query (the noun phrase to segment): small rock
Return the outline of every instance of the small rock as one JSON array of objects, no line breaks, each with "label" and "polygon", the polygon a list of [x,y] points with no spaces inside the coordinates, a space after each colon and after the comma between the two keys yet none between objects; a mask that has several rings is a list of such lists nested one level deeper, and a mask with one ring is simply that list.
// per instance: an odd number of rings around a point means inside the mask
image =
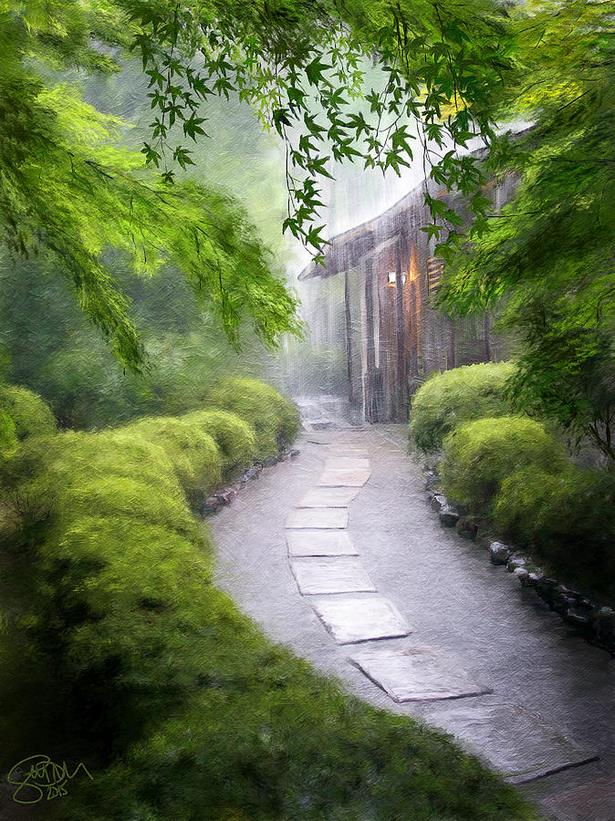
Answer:
[{"label": "small rock", "polygon": [[498,565],[506,565],[509,559],[511,552],[509,548],[504,544],[498,541],[494,541],[489,545],[490,558],[493,564]]},{"label": "small rock", "polygon": [[588,629],[592,627],[593,623],[593,614],[591,609],[573,606],[567,610],[564,617],[567,622],[581,628]]},{"label": "small rock", "polygon": [[244,483],[257,478],[262,471],[262,465],[258,464],[255,464],[244,472],[241,479],[241,482]]},{"label": "small rock", "polygon": [[509,558],[507,564],[507,568],[508,572],[513,572],[519,568],[524,568],[526,564],[525,559],[520,556],[514,555]]},{"label": "small rock", "polygon": [[572,591],[563,585],[560,584],[555,587],[550,604],[551,604],[552,608],[561,615],[565,615],[568,610],[576,605],[576,599]]},{"label": "small rock", "polygon": [[455,527],[460,517],[456,509],[447,503],[446,503],[440,508],[439,516],[441,524],[447,527]]},{"label": "small rock", "polygon": [[215,496],[219,501],[220,506],[226,506],[230,504],[234,499],[237,495],[237,489],[231,487],[217,493]]},{"label": "small rock", "polygon": [[298,449],[291,449],[289,454],[291,459],[297,458],[300,454],[300,450]]},{"label": "small rock", "polygon": [[518,567],[513,570],[514,575],[518,578],[522,586],[527,586],[528,582],[527,581],[530,574],[528,570],[524,567]]},{"label": "small rock", "polygon": [[438,511],[442,508],[447,505],[447,501],[445,497],[441,494],[433,494],[431,501],[431,505],[434,510]]},{"label": "small rock", "polygon": [[542,572],[530,571],[527,576],[525,583],[528,586],[533,586],[533,587],[537,586],[540,581],[543,577]]},{"label": "small rock", "polygon": [[213,495],[206,498],[203,504],[202,509],[202,514],[208,514],[215,513],[224,503],[219,499],[218,495]]},{"label": "small rock", "polygon": [[557,580],[542,576],[536,586],[537,594],[548,604],[552,607],[558,586],[559,586]]}]

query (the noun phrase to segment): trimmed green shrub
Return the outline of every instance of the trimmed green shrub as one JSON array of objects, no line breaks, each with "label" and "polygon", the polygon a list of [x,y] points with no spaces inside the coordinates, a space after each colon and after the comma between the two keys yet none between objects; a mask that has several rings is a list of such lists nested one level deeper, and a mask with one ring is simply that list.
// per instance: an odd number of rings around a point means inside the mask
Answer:
[{"label": "trimmed green shrub", "polygon": [[180,429],[168,420],[145,420],[116,433],[55,435],[45,448],[29,445],[29,463],[41,470],[29,486],[47,494],[47,514],[40,520],[38,536],[17,552],[0,552],[2,594],[9,614],[1,651],[0,686],[3,695],[11,691],[11,712],[0,712],[0,730],[7,762],[16,761],[26,745],[47,751],[54,758],[77,756],[85,761],[95,777],[72,780],[69,793],[57,807],[64,821],[132,818],[153,821],[211,819],[267,819],[452,818],[535,819],[519,794],[444,736],[406,717],[378,710],[345,694],[335,681],[324,678],[283,648],[273,646],[211,581],[211,546],[207,531],[192,520],[175,474],[184,475],[185,431],[199,428],[194,419]]},{"label": "trimmed green shrub", "polygon": [[573,582],[588,586],[602,592],[614,594],[615,588],[615,476],[608,471],[583,469],[571,465],[566,469],[554,473],[531,467],[517,471],[503,481],[494,506],[494,522],[503,535],[549,563]]},{"label": "trimmed green shrub", "polygon": [[38,395],[23,387],[12,385],[1,385],[0,390],[0,413],[8,415],[13,422],[15,435],[20,442],[32,436],[45,435],[56,431],[56,420],[50,408]]},{"label": "trimmed green shrub", "polygon": [[[60,536],[74,519],[91,516],[131,519],[137,528],[141,524],[156,525],[197,542],[200,538],[199,526],[187,507],[186,497],[174,471],[174,467],[161,448],[142,441],[123,441],[123,437],[104,433],[93,435],[77,434],[56,436],[61,446],[50,447],[48,439],[36,440],[23,449],[5,468],[6,501],[23,520],[22,533],[13,538],[13,547]],[[36,465],[40,471],[30,480],[28,473]]]},{"label": "trimmed green shrub", "polygon": [[8,457],[16,449],[18,442],[16,432],[16,427],[14,421],[8,412],[4,410],[0,410],[0,460]]},{"label": "trimmed green shrub", "polygon": [[220,408],[233,412],[249,423],[255,432],[258,457],[262,459],[274,456],[281,448],[290,444],[298,433],[300,426],[299,413],[295,405],[270,386],[257,380],[242,378],[232,378],[223,381],[211,389],[206,396],[207,407]]},{"label": "trimmed green shrub", "polygon": [[516,369],[512,363],[502,362],[471,365],[453,369],[431,376],[412,398],[410,414],[410,437],[421,451],[433,451],[441,448],[444,437],[462,423],[483,417],[492,417],[510,414],[511,408],[504,395],[505,385]]},{"label": "trimmed green shrub", "polygon": [[477,513],[485,512],[504,479],[523,467],[532,466],[551,472],[565,469],[568,464],[563,446],[547,432],[541,423],[525,417],[506,416],[481,419],[462,425],[444,439],[444,458],[440,466],[440,474],[444,491],[451,500]]},{"label": "trimmed green shrub", "polygon": [[186,417],[150,417],[141,419],[120,430],[131,435],[161,447],[169,459],[182,487],[186,493],[191,504],[197,503],[198,499],[221,483],[222,470],[220,453],[214,439],[200,427],[197,422]]},{"label": "trimmed green shrub", "polygon": [[255,434],[251,426],[236,414],[225,411],[209,410],[205,411],[197,411],[184,415],[181,419],[195,425],[200,429],[213,437],[219,449],[222,462],[222,470],[223,478],[229,478],[233,473],[237,469],[249,466],[253,461],[256,455],[256,439]]}]

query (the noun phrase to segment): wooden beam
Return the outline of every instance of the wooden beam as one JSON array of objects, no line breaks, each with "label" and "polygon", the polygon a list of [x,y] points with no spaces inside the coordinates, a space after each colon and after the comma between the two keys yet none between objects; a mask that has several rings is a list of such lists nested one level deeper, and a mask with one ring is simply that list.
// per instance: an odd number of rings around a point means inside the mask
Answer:
[{"label": "wooden beam", "polygon": [[397,352],[396,365],[396,401],[395,416],[400,421],[405,421],[407,414],[408,391],[407,384],[407,373],[405,351],[404,292],[402,257],[402,236],[398,240],[396,246],[396,292],[395,296],[396,310],[396,348]]},{"label": "wooden beam", "polygon": [[352,320],[350,304],[350,292],[348,271],[344,271],[344,292],[345,314],[345,330],[346,350],[347,368],[348,390],[348,398],[351,408],[355,403],[352,358]]}]

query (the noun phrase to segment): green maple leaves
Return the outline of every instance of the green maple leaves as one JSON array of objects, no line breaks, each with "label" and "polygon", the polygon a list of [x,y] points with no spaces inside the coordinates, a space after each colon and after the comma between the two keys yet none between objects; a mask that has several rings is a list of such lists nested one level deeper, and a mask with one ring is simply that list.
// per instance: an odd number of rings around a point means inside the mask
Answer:
[{"label": "green maple leaves", "polygon": [[[493,10],[488,0],[469,0],[467,10],[443,0],[425,9],[424,19],[382,1],[353,0],[343,11],[298,0],[284,4],[284,14],[278,22],[275,11],[268,7],[265,14],[232,1],[224,14],[206,2],[181,4],[172,15],[168,9],[137,6],[133,17],[141,26],[133,47],[140,52],[151,87],[152,107],[161,112],[152,124],[152,140],[142,148],[147,163],[164,167],[165,178],[172,180],[173,173],[164,157],[175,123],[182,121],[183,136],[195,140],[206,135],[204,116],[198,116],[199,106],[210,93],[227,98],[234,94],[254,107],[265,125],[274,129],[286,143],[289,211],[283,227],[320,256],[326,243],[315,224],[322,204],[318,191],[319,180],[332,177],[334,163],[359,161],[367,168],[400,174],[421,152],[437,183],[473,194],[483,181],[474,161],[451,152],[437,158],[434,152],[451,143],[463,146],[478,133],[488,140],[493,135],[488,106],[507,64],[498,40],[502,31],[488,19]],[[426,198],[434,221],[428,233],[441,237],[460,223],[450,208],[443,212],[435,199]],[[183,168],[190,163],[189,152],[180,145],[168,154]],[[365,85],[370,62],[378,66],[379,77],[375,88]],[[485,202],[479,196],[469,203],[479,217],[484,216]],[[380,10],[382,23],[375,27],[369,23],[374,4]],[[453,114],[444,110],[454,103]]]}]

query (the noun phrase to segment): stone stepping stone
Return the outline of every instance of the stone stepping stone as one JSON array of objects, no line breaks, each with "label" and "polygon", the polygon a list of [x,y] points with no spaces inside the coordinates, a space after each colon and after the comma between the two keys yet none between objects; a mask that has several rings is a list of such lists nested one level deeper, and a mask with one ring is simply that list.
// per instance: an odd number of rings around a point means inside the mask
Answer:
[{"label": "stone stepping stone", "polygon": [[471,682],[456,662],[447,658],[428,647],[398,648],[376,647],[361,651],[353,655],[349,660],[356,666],[372,681],[382,689],[397,703],[413,701],[427,701],[475,696],[492,692],[489,688]]},{"label": "stone stepping stone", "polygon": [[322,556],[359,555],[351,540],[347,532],[343,530],[289,530],[285,533],[289,556]]},{"label": "stone stepping stone", "polygon": [[365,458],[346,457],[340,456],[334,456],[325,460],[324,470],[369,470],[369,459]]},{"label": "stone stepping stone", "polygon": [[291,567],[301,593],[305,595],[345,593],[350,592],[375,592],[376,588],[359,560],[351,557],[325,559],[321,558],[296,559],[291,561]]},{"label": "stone stepping stone", "polygon": [[319,482],[319,487],[362,487],[368,480],[370,476],[370,471],[362,469],[354,470],[344,469],[332,470],[326,469],[322,475]]},{"label": "stone stepping stone", "polygon": [[346,487],[329,487],[325,488],[316,488],[307,492],[305,496],[301,499],[297,507],[301,508],[324,507],[347,507],[360,491],[360,488]]},{"label": "stone stepping stone", "polygon": [[286,527],[294,529],[343,529],[347,527],[348,521],[348,512],[346,508],[327,507],[315,508],[298,508],[290,512],[287,518]]},{"label": "stone stepping stone", "polygon": [[598,756],[581,747],[557,729],[543,721],[540,716],[518,705],[510,704],[480,704],[475,703],[462,706],[430,711],[424,716],[426,720],[439,726],[463,740],[494,767],[499,770],[510,783],[524,783],[563,770],[596,760]]},{"label": "stone stepping stone", "polygon": [[405,620],[389,600],[380,596],[361,597],[355,596],[347,596],[338,599],[330,598],[313,600],[312,604],[317,614],[327,629],[331,633],[338,644],[347,644],[379,639],[402,637],[412,632]]}]

